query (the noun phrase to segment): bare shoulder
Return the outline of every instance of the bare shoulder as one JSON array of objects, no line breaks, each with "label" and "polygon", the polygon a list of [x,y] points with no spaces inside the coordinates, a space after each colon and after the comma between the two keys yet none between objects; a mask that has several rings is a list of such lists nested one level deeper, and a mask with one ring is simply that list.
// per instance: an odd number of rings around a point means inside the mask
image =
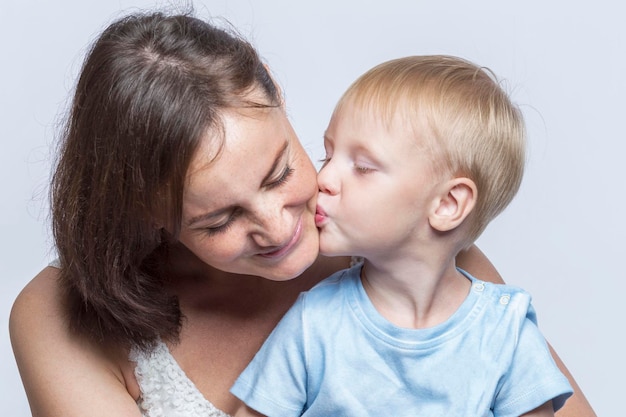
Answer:
[{"label": "bare shoulder", "polygon": [[29,282],[15,300],[10,314],[9,327],[13,351],[30,405],[33,416],[56,416],[109,415],[113,409],[119,416],[140,416],[134,399],[139,394],[134,379],[128,378],[133,372],[124,350],[108,348],[69,331],[63,293],[58,282],[59,270],[48,266]]},{"label": "bare shoulder", "polygon": [[487,257],[476,245],[472,245],[471,247],[459,253],[456,258],[456,264],[460,267],[479,279],[496,283],[505,283],[499,273],[491,262]]},{"label": "bare shoulder", "polygon": [[55,338],[59,336],[58,331],[66,327],[61,290],[58,284],[58,269],[51,267],[46,267],[24,287],[14,302],[10,315],[9,328],[13,347],[18,349],[36,341],[41,338],[45,339],[49,334]]},{"label": "bare shoulder", "polygon": [[19,294],[15,301],[11,314],[11,320],[25,318],[22,314],[34,309],[41,307],[45,307],[41,304],[58,304],[49,302],[58,301],[56,295],[61,291],[58,287],[57,281],[59,274],[59,269],[50,266],[45,268],[30,281]]}]

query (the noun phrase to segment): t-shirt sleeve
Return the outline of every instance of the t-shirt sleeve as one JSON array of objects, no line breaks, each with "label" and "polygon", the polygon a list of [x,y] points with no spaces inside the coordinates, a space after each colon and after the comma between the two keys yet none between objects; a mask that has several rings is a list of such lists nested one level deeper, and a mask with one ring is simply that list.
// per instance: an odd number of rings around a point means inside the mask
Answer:
[{"label": "t-shirt sleeve", "polygon": [[306,403],[306,382],[307,376],[304,346],[304,332],[302,320],[303,294],[301,294],[297,301],[285,315],[257,353],[252,361],[238,378],[231,389],[231,393],[240,399],[250,407],[267,416],[276,417],[301,416]]},{"label": "t-shirt sleeve", "polygon": [[551,400],[555,411],[561,408],[567,399],[572,395],[573,391],[567,379],[558,368],[551,355],[545,339],[537,327],[535,312],[531,304],[526,318],[521,325],[518,343],[508,373],[504,378],[497,393],[494,408],[494,416],[518,416],[534,409]]}]

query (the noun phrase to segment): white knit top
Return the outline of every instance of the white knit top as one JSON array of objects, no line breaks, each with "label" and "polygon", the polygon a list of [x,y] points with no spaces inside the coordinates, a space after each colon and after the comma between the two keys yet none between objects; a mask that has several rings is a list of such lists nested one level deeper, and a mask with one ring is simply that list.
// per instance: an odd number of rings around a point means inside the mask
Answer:
[{"label": "white knit top", "polygon": [[160,340],[154,350],[148,353],[135,349],[131,350],[129,357],[131,361],[136,362],[135,375],[141,391],[141,396],[137,403],[144,417],[229,417],[229,415],[216,408],[213,404],[206,399],[180,367],[164,343]]}]

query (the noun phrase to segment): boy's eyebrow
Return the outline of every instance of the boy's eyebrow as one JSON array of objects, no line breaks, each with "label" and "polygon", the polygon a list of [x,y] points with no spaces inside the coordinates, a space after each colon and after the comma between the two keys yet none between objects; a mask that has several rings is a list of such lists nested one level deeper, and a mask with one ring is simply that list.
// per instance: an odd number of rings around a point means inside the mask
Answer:
[{"label": "boy's eyebrow", "polygon": [[[261,182],[261,187],[271,178],[281,160],[283,159],[289,148],[289,141],[285,140],[285,141],[281,148],[277,152],[272,165],[265,176]],[[201,214],[193,217],[186,222],[188,228],[197,223],[204,221],[213,217],[216,217],[224,213],[231,211],[235,206],[227,206],[229,207],[224,207],[211,212]]]}]

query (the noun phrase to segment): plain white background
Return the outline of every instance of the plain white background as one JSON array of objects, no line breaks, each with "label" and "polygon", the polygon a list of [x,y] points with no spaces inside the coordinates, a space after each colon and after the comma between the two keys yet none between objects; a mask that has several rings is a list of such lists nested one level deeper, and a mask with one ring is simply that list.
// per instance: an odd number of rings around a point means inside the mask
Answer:
[{"label": "plain white background", "polygon": [[[599,416],[622,415],[618,407],[625,372],[623,306],[626,221],[624,171],[626,105],[626,33],[621,6],[617,1],[598,0],[593,3],[569,0],[510,2],[482,0],[467,1],[363,1],[317,0],[313,2],[204,0],[194,4],[200,16],[224,16],[257,46],[284,90],[291,120],[313,159],[322,158],[321,138],[335,102],[350,82],[367,69],[381,61],[406,55],[439,53],[459,55],[491,68],[504,80],[515,101],[522,106],[528,124],[530,147],[527,175],[515,202],[493,223],[478,243],[509,283],[527,288],[533,295],[542,330],[573,373]],[[108,22],[130,10],[160,5],[150,1],[87,2],[79,0],[40,1],[24,0],[17,2],[3,1],[0,6],[0,153],[1,187],[0,219],[3,236],[0,242],[0,315],[6,329],[12,301],[29,279],[53,257],[47,219],[47,185],[59,117],[64,111],[87,45]],[[0,385],[2,416],[25,416],[30,414],[5,329],[0,338]]]}]

